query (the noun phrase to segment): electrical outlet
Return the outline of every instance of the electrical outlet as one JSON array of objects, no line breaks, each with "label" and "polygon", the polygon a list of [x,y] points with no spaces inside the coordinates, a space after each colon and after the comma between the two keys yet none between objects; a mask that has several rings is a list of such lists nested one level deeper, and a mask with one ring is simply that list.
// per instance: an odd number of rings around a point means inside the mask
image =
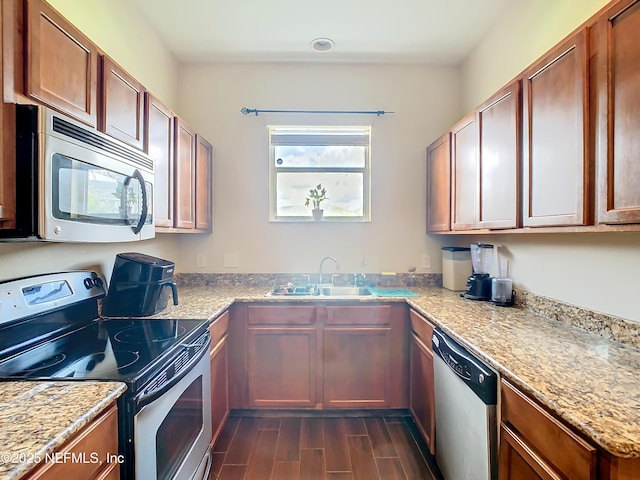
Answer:
[{"label": "electrical outlet", "polygon": [[428,269],[432,268],[431,257],[429,254],[423,254],[422,257],[422,268],[424,269]]},{"label": "electrical outlet", "polygon": [[238,266],[238,254],[236,253],[225,253],[224,256],[224,268],[237,268]]},{"label": "electrical outlet", "polygon": [[205,254],[199,253],[196,256],[196,267],[199,268],[205,268],[207,265],[207,259]]}]

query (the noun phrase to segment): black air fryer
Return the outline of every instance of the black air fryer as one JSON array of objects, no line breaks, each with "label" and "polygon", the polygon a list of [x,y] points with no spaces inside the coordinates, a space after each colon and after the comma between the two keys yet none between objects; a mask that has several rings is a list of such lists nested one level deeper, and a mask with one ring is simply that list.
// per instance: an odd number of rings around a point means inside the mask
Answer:
[{"label": "black air fryer", "polygon": [[174,263],[166,260],[139,253],[119,253],[116,258],[107,295],[102,304],[102,315],[109,317],[140,317],[152,315],[160,312],[167,307],[170,288],[174,305],[178,305],[177,285],[173,282]]}]

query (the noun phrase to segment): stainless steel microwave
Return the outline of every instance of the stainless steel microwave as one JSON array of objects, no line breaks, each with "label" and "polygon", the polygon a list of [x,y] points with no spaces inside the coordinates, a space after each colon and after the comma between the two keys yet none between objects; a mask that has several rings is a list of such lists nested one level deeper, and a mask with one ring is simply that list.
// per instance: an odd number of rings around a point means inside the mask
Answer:
[{"label": "stainless steel microwave", "polygon": [[123,242],[154,238],[153,199],[154,163],[149,156],[55,111],[46,107],[33,105],[16,105],[16,172],[17,182],[16,213],[16,229],[0,231],[0,241],[25,239],[64,242]]}]

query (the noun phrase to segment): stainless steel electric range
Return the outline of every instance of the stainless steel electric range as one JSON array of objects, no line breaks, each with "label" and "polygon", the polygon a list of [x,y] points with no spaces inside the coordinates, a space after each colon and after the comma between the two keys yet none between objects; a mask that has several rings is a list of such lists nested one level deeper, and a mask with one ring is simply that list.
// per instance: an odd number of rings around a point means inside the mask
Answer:
[{"label": "stainless steel electric range", "polygon": [[209,446],[212,436],[211,427],[209,351],[210,340],[206,321],[197,320],[137,319],[102,319],[98,313],[98,300],[106,295],[103,280],[94,272],[76,271],[30,277],[0,283],[0,380],[120,381],[127,384],[127,391],[118,401],[119,449],[125,460],[121,467],[122,479],[207,479],[210,466]]}]

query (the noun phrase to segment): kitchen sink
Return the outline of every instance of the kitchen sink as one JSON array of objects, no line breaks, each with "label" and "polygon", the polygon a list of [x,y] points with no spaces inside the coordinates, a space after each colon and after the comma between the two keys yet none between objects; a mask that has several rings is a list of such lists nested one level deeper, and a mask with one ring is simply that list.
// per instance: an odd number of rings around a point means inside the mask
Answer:
[{"label": "kitchen sink", "polygon": [[362,287],[342,285],[325,285],[318,287],[314,285],[295,286],[292,284],[280,285],[276,284],[267,294],[267,296],[305,297],[354,297],[371,296],[372,294],[367,287]]},{"label": "kitchen sink", "polygon": [[321,289],[321,295],[326,296],[365,296],[372,295],[370,291],[367,287],[347,286],[342,286],[330,285],[328,286],[323,286]]}]

